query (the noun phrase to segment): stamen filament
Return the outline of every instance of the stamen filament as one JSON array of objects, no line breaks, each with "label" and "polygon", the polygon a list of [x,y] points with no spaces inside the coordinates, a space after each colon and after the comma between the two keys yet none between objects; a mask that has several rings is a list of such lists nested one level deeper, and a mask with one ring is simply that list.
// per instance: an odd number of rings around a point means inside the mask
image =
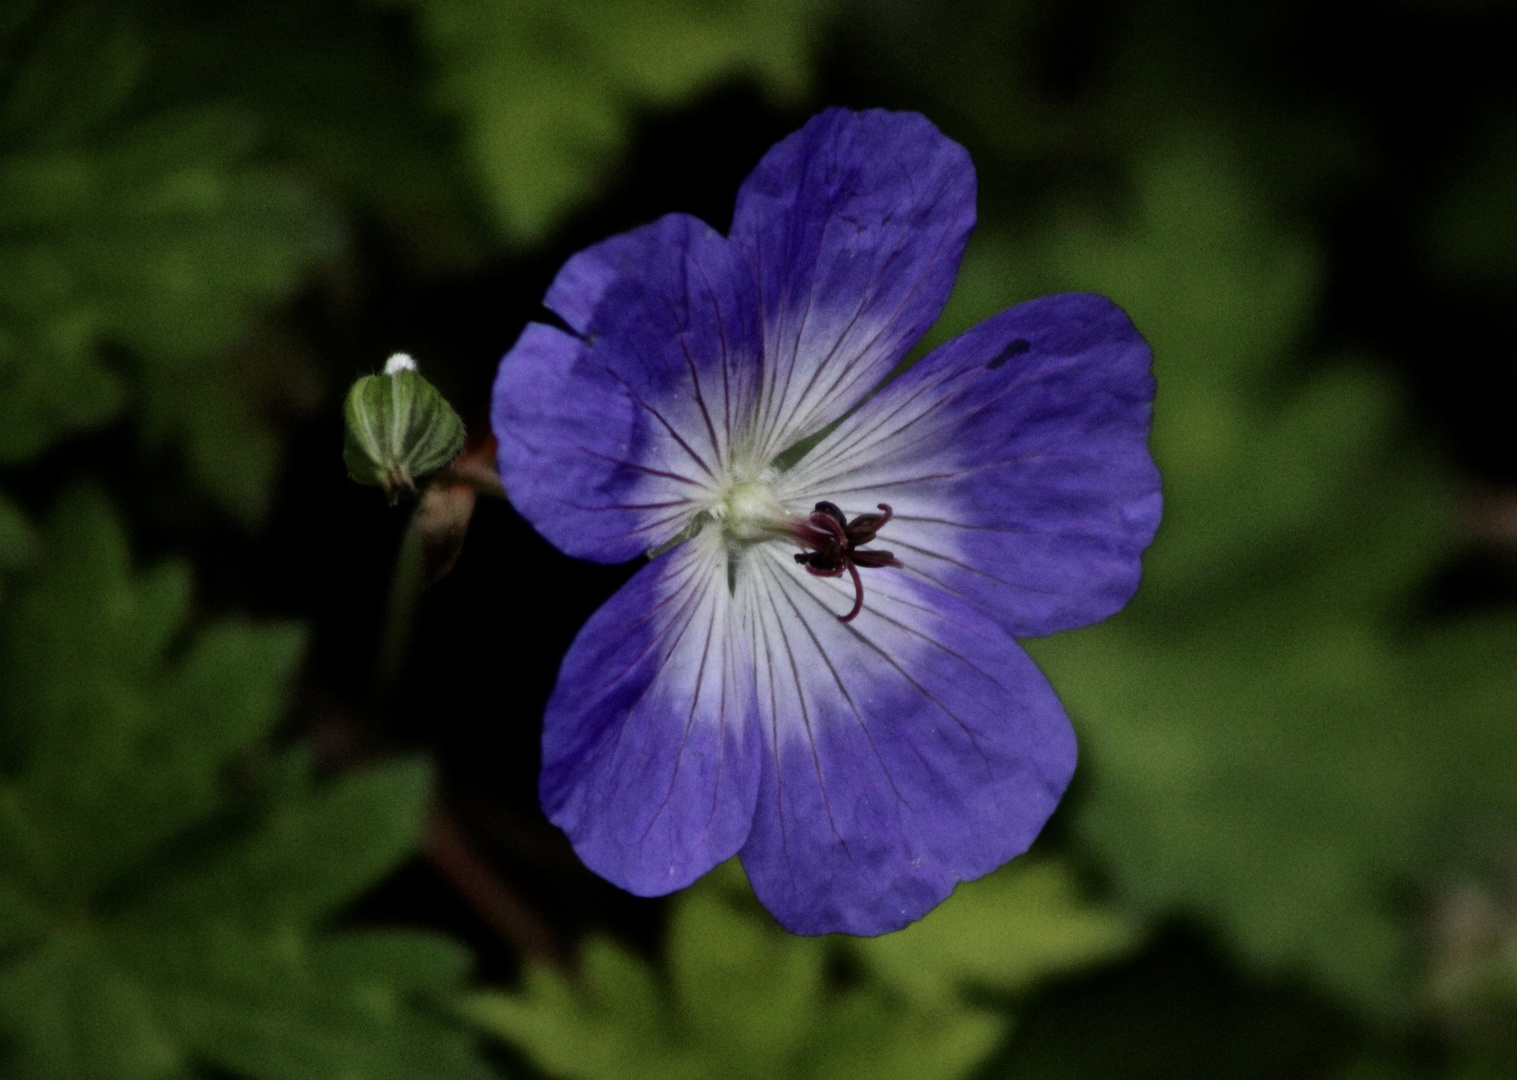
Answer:
[{"label": "stamen filament", "polygon": [[849,624],[860,612],[863,605],[863,586],[861,577],[854,563],[850,560],[846,565],[855,587],[855,598],[853,606],[846,615],[837,616],[840,622]]}]

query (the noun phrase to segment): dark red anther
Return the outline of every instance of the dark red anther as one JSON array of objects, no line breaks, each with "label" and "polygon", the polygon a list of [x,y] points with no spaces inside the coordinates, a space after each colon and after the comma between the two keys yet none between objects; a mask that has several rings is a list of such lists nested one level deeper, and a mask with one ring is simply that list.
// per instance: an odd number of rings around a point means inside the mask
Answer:
[{"label": "dark red anther", "polygon": [[871,542],[894,514],[888,504],[877,504],[881,514],[860,514],[850,522],[836,505],[825,501],[817,503],[806,524],[797,527],[794,532],[796,539],[810,550],[795,555],[796,562],[805,566],[808,573],[820,577],[839,577],[846,571],[852,579],[855,589],[855,599],[851,611],[838,617],[841,622],[848,623],[860,613],[863,603],[863,584],[857,568],[901,567],[901,563],[889,551],[857,551],[858,547]]}]

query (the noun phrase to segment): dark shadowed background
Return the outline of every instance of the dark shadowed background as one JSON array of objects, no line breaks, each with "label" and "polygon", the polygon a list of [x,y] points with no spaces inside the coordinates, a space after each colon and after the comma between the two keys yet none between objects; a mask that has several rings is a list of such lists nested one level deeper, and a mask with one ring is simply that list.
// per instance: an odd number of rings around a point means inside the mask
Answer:
[{"label": "dark shadowed background", "polygon": [[[8,1076],[55,1078],[801,1077],[1474,1079],[1517,1072],[1517,16],[1497,1],[1359,3],[892,0],[437,0],[54,3],[0,3],[0,1053]],[[1165,476],[1166,516],[1135,602],[1108,624],[1029,645],[1071,709],[1083,755],[1074,786],[1030,856],[958,893],[918,926],[876,941],[790,938],[754,902],[735,866],[670,899],[634,899],[586,872],[535,803],[541,708],[577,627],[632,571],[562,557],[499,499],[480,498],[457,567],[410,606],[391,587],[409,511],[346,478],[339,404],[349,383],[406,350],[483,440],[492,375],[564,259],[589,243],[678,209],[726,229],[737,185],[771,144],[831,104],[919,110],[968,148],[979,172],[981,221],[934,342],[1018,301],[1070,288],[1104,292],[1125,306],[1154,346],[1159,385],[1153,447]]]}]

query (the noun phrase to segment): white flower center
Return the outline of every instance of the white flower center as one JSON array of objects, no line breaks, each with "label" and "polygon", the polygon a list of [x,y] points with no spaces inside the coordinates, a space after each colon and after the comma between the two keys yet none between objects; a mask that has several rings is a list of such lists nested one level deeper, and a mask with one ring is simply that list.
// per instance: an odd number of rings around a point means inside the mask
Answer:
[{"label": "white flower center", "polygon": [[721,499],[711,510],[713,518],[718,521],[729,541],[742,544],[754,543],[786,534],[788,525],[794,517],[777,498],[769,484],[762,480],[740,480],[728,484]]}]

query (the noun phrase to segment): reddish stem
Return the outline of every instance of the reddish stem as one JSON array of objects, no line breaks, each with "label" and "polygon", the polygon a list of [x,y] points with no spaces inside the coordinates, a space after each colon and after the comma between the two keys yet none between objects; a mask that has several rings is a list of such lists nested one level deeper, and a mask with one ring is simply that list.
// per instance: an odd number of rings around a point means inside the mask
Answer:
[{"label": "reddish stem", "polygon": [[552,932],[494,871],[474,847],[458,822],[445,806],[436,805],[429,823],[426,851],[428,859],[447,879],[475,912],[524,959],[555,966],[564,965],[563,954]]}]

